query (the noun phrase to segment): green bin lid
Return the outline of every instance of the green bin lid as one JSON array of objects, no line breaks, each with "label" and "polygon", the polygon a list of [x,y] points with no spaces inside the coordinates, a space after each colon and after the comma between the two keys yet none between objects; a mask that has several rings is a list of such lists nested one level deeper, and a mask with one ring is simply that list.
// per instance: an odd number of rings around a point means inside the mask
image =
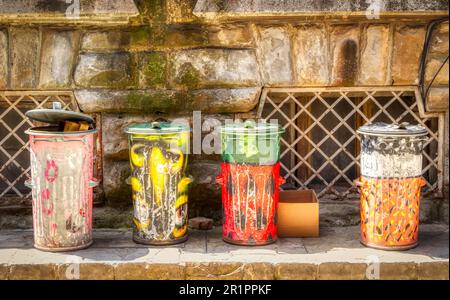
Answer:
[{"label": "green bin lid", "polygon": [[280,124],[249,121],[245,121],[244,123],[237,123],[227,124],[221,127],[221,134],[247,135],[278,135],[284,132],[284,130]]},{"label": "green bin lid", "polygon": [[167,134],[173,134],[185,132],[190,132],[190,127],[182,124],[173,123],[166,121],[155,121],[157,122],[145,123],[135,123],[130,125],[125,128],[125,132],[129,134],[160,134],[158,135]]}]

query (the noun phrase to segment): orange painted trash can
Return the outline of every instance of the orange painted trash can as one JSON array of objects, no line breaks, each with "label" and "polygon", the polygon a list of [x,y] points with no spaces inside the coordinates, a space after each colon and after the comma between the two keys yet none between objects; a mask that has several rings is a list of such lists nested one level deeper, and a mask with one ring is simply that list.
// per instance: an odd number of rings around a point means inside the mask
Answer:
[{"label": "orange painted trash can", "polygon": [[419,125],[411,125],[407,123],[397,124],[376,123],[363,126],[356,131],[361,135],[361,177],[354,182],[360,189],[361,244],[369,247],[386,250],[406,250],[418,246],[420,196],[422,187],[427,183],[422,176],[422,151],[427,138],[427,130]]}]

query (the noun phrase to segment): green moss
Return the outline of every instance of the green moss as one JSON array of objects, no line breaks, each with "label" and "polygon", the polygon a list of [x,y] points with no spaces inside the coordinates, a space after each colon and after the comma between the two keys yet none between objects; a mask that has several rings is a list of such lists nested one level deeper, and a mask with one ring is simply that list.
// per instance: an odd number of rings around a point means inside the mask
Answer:
[{"label": "green moss", "polygon": [[130,32],[130,47],[131,49],[140,48],[146,48],[149,46],[150,36],[151,35],[150,30],[148,26],[143,26],[145,27],[137,27],[133,28]]},{"label": "green moss", "polygon": [[166,73],[166,61],[165,57],[163,53],[149,53],[144,55],[146,56],[141,60],[143,63],[141,71],[143,75],[143,84],[147,87],[159,87],[165,85]]},{"label": "green moss", "polygon": [[178,77],[176,79],[177,83],[189,89],[195,88],[199,86],[201,73],[190,63],[185,63],[180,68]]},{"label": "green moss", "polygon": [[183,25],[181,26],[177,25],[175,26],[171,26],[167,31],[165,42],[165,47],[196,47],[209,45],[208,44],[209,39],[208,34],[208,30],[204,26],[200,25]]},{"label": "green moss", "polygon": [[127,101],[128,105],[130,111],[145,113],[154,113],[158,111],[166,113],[167,112],[175,112],[182,111],[184,108],[180,99],[177,95],[177,93],[164,91],[138,92],[132,91],[127,97]]},{"label": "green moss", "polygon": [[163,0],[135,0],[135,2],[139,9],[141,13],[141,15],[143,15],[151,22],[164,22],[166,18],[165,2],[167,1]]},{"label": "green moss", "polygon": [[128,76],[124,76],[124,72],[120,71],[106,71],[98,74],[90,79],[89,84],[90,86],[113,87],[118,88],[122,88],[127,87],[130,83]]}]

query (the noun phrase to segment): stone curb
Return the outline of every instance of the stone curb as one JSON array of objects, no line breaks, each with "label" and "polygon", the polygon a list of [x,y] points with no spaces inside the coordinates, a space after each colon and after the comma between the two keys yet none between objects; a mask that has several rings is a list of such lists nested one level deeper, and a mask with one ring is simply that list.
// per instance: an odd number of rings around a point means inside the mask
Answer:
[{"label": "stone curb", "polygon": [[[366,273],[369,265],[364,263],[331,262],[318,264],[300,263],[281,263],[277,264],[265,263],[217,262],[191,262],[179,264],[167,264],[141,262],[137,263],[82,263],[78,265],[62,264],[22,264],[0,265],[0,280],[26,280],[49,279],[65,280],[70,279],[93,280],[183,280],[306,280],[365,280],[369,279]],[[449,280],[449,261],[437,261],[422,263],[381,263],[379,280]]]}]

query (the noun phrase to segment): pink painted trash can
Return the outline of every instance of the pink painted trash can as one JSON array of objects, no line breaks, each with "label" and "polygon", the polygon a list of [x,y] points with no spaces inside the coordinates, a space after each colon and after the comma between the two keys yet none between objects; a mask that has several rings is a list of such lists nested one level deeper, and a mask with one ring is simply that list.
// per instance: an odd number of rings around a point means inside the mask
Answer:
[{"label": "pink painted trash can", "polygon": [[[49,123],[49,126],[33,127],[26,131],[30,138],[30,151],[31,179],[26,183],[32,190],[33,221],[34,233],[34,246],[40,250],[56,252],[77,250],[89,247],[93,243],[92,230],[92,208],[93,188],[99,183],[93,177],[94,136],[96,131],[93,118],[80,113],[61,110],[57,102],[52,109],[38,109],[29,111],[25,114],[32,120]],[[65,132],[60,128],[63,121],[86,121],[89,125],[89,129],[84,131],[73,131]]]}]

